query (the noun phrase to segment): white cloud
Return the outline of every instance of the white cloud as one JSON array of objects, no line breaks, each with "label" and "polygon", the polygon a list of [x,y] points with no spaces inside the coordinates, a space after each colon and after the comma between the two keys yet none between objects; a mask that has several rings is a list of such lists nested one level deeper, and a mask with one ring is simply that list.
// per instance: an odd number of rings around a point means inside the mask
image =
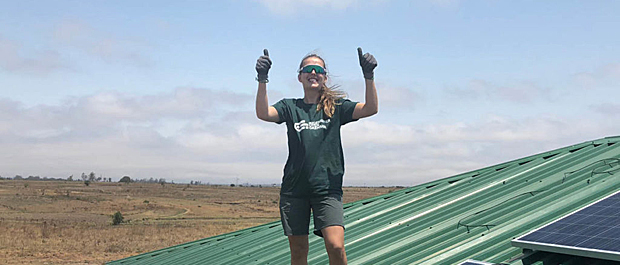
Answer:
[{"label": "white cloud", "polygon": [[[67,99],[64,104],[55,106],[41,105],[26,108],[22,103],[6,99],[0,99],[0,148],[4,151],[0,156],[0,176],[12,176],[16,174],[64,177],[92,171],[113,177],[129,174],[135,177],[158,177],[189,180],[199,176],[213,182],[225,176],[234,176],[257,182],[265,181],[268,176],[272,183],[277,183],[286,154],[286,142],[283,127],[264,123],[255,118],[254,113],[244,109],[253,110],[253,96],[226,91],[192,88],[177,88],[173,92],[139,97],[112,91]],[[257,170],[257,168],[271,168],[270,172]],[[166,131],[167,135],[161,134],[160,130]]]},{"label": "white cloud", "polygon": [[495,116],[490,116],[480,121],[428,124],[416,126],[410,125],[397,125],[366,120],[343,127],[343,143],[347,160],[347,174],[348,184],[386,185],[385,180],[389,179],[389,183],[403,185],[413,185],[465,172],[566,146],[617,134],[620,129],[620,125],[616,123],[601,124],[594,120],[581,119],[577,117],[546,116],[523,118],[511,118]]},{"label": "white cloud", "polygon": [[[215,120],[222,117],[221,110],[238,106],[237,104],[251,104],[253,96],[244,94],[237,94],[227,91],[222,91],[194,88],[177,88],[171,93],[167,93],[138,97],[110,91],[88,96],[70,98],[64,101],[62,105],[57,106],[39,105],[25,109],[21,103],[5,99],[0,101],[1,116],[0,125],[0,132],[3,136],[28,141],[33,135],[38,138],[55,137],[66,137],[67,140],[74,139],[79,136],[91,138],[103,137],[117,133],[127,126],[147,126],[157,130],[161,126],[169,125],[166,121],[171,120],[184,121],[182,125],[188,122],[206,119]],[[63,140],[54,138],[59,141]]]},{"label": "white cloud", "polygon": [[557,97],[552,89],[544,87],[530,81],[524,81],[513,84],[505,85],[497,85],[485,80],[478,79],[472,80],[463,88],[450,87],[443,90],[450,97],[455,99],[466,100],[504,101],[512,103],[527,104],[532,103],[538,100],[543,99],[547,101],[552,101]]},{"label": "white cloud", "polygon": [[[0,176],[27,175],[66,177],[92,171],[116,179],[124,175],[140,178],[153,177],[187,181],[192,180],[215,183],[233,183],[237,177],[241,182],[260,183],[279,183],[287,154],[285,126],[259,121],[253,113],[253,95],[198,88],[178,88],[173,91],[156,95],[136,96],[112,91],[67,99],[62,105],[25,107],[22,103],[0,98]],[[345,185],[412,185],[464,172],[561,147],[616,134],[620,129],[620,123],[611,121],[603,124],[596,120],[554,115],[541,115],[533,117],[509,117],[493,115],[477,120],[456,122],[438,121],[396,124],[379,116],[346,125],[342,131],[347,170]],[[396,114],[388,110],[382,113],[386,117]],[[618,106],[609,105],[613,112]]]},{"label": "white cloud", "polygon": [[[376,84],[379,101],[379,106],[380,112],[398,110],[402,111],[405,110],[409,111],[418,109],[427,102],[428,94],[422,89],[415,86],[395,86],[382,82],[377,82]],[[340,88],[347,93],[349,99],[355,101],[364,102],[365,96],[364,81],[354,80],[344,80]]]},{"label": "white cloud", "polygon": [[[341,11],[354,7],[356,7],[361,4],[374,3],[381,3],[390,1],[388,0],[368,0],[364,1],[356,0],[254,0],[264,5],[273,13],[279,15],[291,15],[304,10],[313,9],[317,9]],[[444,8],[453,8],[459,6],[462,0],[425,0],[422,2],[429,2],[430,4]]]},{"label": "white cloud", "polygon": [[81,21],[64,21],[55,27],[53,33],[54,39],[62,46],[76,49],[101,60],[107,63],[118,64],[126,64],[143,67],[148,66],[152,64],[151,60],[144,55],[144,50],[151,47],[143,41],[135,39],[118,36],[95,29],[85,22]]},{"label": "white cloud", "polygon": [[[23,45],[15,41],[4,39],[0,35],[0,70],[2,70],[13,73],[21,73],[39,75],[45,75],[55,71],[69,68],[67,64],[62,59],[60,55],[57,51],[50,50],[38,51],[27,51]],[[27,54],[30,53],[30,56],[24,56],[21,54]]]},{"label": "white cloud", "polygon": [[290,15],[302,10],[309,8],[318,8],[336,10],[343,10],[355,5],[361,1],[357,0],[256,0],[267,7],[271,12],[280,15]]},{"label": "white cloud", "polygon": [[454,7],[458,6],[461,2],[461,0],[427,0],[431,3],[438,6],[443,7]]},{"label": "white cloud", "polygon": [[379,91],[381,99],[381,109],[385,108],[410,109],[416,108],[425,101],[424,95],[417,90],[409,88],[403,87],[399,87],[383,86],[382,84],[378,84],[380,87],[380,91]]},{"label": "white cloud", "polygon": [[573,82],[579,87],[583,89],[594,90],[592,89],[611,88],[616,89],[618,84],[620,80],[620,64],[616,63],[611,63],[599,67],[593,71],[588,72],[588,71],[577,73],[573,75]]},{"label": "white cloud", "polygon": [[620,116],[620,104],[614,103],[599,103],[601,104],[597,104],[590,106],[591,109],[601,114],[611,117],[616,117]]}]

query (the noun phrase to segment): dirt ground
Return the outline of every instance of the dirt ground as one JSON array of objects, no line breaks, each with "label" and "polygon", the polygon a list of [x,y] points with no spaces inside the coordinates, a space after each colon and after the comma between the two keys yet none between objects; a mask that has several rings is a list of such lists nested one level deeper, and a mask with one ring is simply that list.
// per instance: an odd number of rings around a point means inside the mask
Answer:
[{"label": "dirt ground", "polygon": [[[0,180],[0,264],[98,264],[146,252],[279,220],[278,203],[279,187],[238,187],[207,185],[137,183],[124,184],[118,183],[93,183],[87,186],[80,182],[54,181],[26,181]],[[397,190],[393,187],[345,187],[343,199],[345,203],[376,196]],[[122,213],[125,221],[119,225],[112,225],[112,215],[118,211]]]}]

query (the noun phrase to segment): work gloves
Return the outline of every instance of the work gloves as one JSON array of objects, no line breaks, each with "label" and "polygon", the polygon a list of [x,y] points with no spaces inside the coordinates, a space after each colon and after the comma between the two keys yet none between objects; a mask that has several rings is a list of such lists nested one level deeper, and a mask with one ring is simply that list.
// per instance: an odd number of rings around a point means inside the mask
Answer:
[{"label": "work gloves", "polygon": [[267,83],[268,81],[268,72],[271,67],[272,63],[272,62],[269,57],[268,49],[264,49],[264,55],[260,57],[257,60],[256,66],[256,70],[258,74],[256,80],[261,83]]},{"label": "work gloves", "polygon": [[372,55],[368,53],[362,54],[362,50],[359,46],[357,49],[359,58],[360,65],[362,69],[363,73],[365,79],[373,80],[374,78],[374,68],[376,68],[377,64],[377,62],[373,55]]},{"label": "work gloves", "polygon": [[[359,60],[362,70],[364,78],[372,80],[374,79],[374,69],[377,65],[377,62],[373,55],[367,53],[363,54],[362,50],[359,46],[357,50],[358,52]],[[268,83],[268,74],[270,67],[271,69],[272,62],[269,57],[268,49],[263,50],[264,55],[259,57],[257,60],[256,66],[257,76],[256,80],[261,83]]]}]

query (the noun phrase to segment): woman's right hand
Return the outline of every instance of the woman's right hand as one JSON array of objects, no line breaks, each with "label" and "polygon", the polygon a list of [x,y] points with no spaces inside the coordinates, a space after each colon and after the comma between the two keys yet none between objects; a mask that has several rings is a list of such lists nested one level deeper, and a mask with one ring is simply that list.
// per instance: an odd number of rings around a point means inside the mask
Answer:
[{"label": "woman's right hand", "polygon": [[272,63],[272,62],[269,57],[268,49],[264,49],[264,55],[259,57],[259,59],[257,59],[256,68],[257,73],[258,73],[257,77],[257,81],[263,83],[267,83],[268,81],[268,72],[271,67]]}]

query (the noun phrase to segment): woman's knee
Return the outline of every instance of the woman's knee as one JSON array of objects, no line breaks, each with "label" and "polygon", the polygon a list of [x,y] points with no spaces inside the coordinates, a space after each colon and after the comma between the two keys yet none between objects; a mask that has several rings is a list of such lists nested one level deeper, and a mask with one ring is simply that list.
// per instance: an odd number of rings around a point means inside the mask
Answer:
[{"label": "woman's knee", "polygon": [[289,236],[289,243],[292,255],[293,254],[307,254],[308,252],[309,247],[308,238],[307,236]]},{"label": "woman's knee", "polygon": [[327,251],[337,253],[344,252],[345,250],[344,242],[339,240],[328,240],[330,241],[326,241],[325,244]]},{"label": "woman's knee", "polygon": [[344,249],[344,228],[341,226],[328,226],[330,227],[323,228],[321,231],[323,235],[325,242],[327,248],[336,249]]}]

